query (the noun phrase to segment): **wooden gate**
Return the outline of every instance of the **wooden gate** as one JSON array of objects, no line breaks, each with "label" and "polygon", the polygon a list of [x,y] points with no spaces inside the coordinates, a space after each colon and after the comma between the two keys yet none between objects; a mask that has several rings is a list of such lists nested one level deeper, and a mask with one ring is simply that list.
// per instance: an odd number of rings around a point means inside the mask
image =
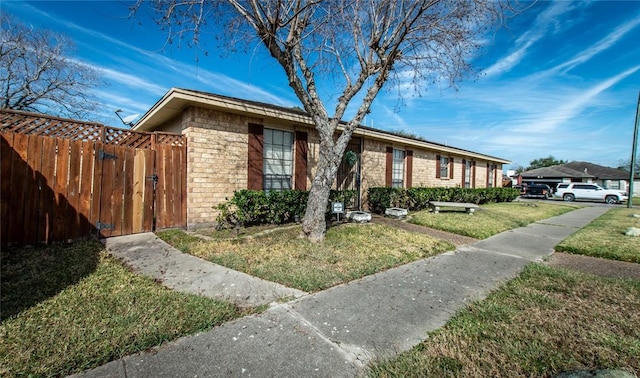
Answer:
[{"label": "wooden gate", "polygon": [[0,241],[2,245],[47,243],[57,241],[65,241],[92,236],[105,237],[152,231],[156,229],[172,227],[186,228],[186,147],[182,135],[162,133],[143,133],[29,113],[1,110],[0,114],[1,164],[0,194],[1,198],[0,221]]}]

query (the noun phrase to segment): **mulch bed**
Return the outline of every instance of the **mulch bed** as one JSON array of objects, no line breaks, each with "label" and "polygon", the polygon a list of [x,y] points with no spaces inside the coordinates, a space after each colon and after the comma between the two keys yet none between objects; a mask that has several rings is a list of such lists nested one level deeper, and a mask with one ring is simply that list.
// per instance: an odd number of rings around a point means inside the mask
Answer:
[{"label": "mulch bed", "polygon": [[640,264],[599,258],[587,256],[570,254],[559,252],[555,252],[550,258],[547,264],[548,266],[564,268],[601,276],[613,278],[620,278],[640,280]]},{"label": "mulch bed", "polygon": [[411,232],[426,234],[435,238],[448,241],[457,247],[472,244],[478,241],[478,239],[459,235],[422,226],[409,223],[408,222],[378,215],[372,215],[372,222],[389,226],[405,230]]}]

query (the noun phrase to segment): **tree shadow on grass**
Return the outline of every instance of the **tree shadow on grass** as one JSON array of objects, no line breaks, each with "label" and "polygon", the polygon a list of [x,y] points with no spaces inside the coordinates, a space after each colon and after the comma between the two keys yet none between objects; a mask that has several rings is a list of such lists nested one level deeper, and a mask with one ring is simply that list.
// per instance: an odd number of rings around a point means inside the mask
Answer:
[{"label": "tree shadow on grass", "polygon": [[9,249],[3,248],[0,258],[1,265],[0,278],[0,320],[3,321],[57,294],[69,286],[73,285],[96,270],[103,247],[97,240],[86,240],[65,244],[61,243],[47,246],[13,248]]}]

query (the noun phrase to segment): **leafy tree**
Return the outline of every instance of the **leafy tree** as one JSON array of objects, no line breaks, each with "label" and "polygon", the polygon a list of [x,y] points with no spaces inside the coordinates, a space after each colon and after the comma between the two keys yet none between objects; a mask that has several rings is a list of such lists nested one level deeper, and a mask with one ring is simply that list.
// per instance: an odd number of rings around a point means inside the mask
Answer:
[{"label": "leafy tree", "polygon": [[100,84],[98,71],[69,57],[74,45],[66,36],[43,29],[38,29],[22,24],[6,13],[0,12],[0,92],[0,108],[5,108],[51,114],[77,118],[86,118],[97,105],[89,95],[91,89]]},{"label": "leafy tree", "polygon": [[569,162],[568,161],[560,159],[556,159],[554,156],[550,155],[548,157],[535,159],[531,161],[529,167],[526,168],[525,171],[531,170],[544,167],[548,167],[556,165],[566,164]]},{"label": "leafy tree", "polygon": [[[255,43],[262,46],[283,69],[289,84],[314,123],[320,139],[319,154],[302,227],[303,234],[312,241],[323,241],[326,230],[325,211],[331,187],[335,180],[346,146],[383,86],[395,86],[401,99],[409,86],[417,93],[430,84],[442,81],[452,86],[472,72],[467,61],[478,48],[487,31],[498,24],[511,9],[507,3],[491,0],[468,0],[446,1],[421,0],[154,0],[154,5],[160,16],[158,22],[168,33],[170,42],[186,39],[189,44],[198,44],[203,36],[213,35],[227,51],[243,44],[248,47]],[[331,94],[323,98],[321,84],[331,86]],[[139,0],[132,9],[134,15],[145,1]],[[348,121],[344,119],[349,106],[353,114]],[[213,24],[212,34],[205,33],[205,29]]]}]

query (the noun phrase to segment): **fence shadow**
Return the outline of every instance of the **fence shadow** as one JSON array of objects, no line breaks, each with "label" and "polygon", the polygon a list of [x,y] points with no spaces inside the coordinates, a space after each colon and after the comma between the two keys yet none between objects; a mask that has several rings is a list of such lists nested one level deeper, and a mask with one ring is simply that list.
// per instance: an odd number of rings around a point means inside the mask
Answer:
[{"label": "fence shadow", "polygon": [[[23,246],[49,243],[53,240],[69,240],[96,235],[97,231],[86,216],[77,211],[76,206],[68,201],[66,197],[52,188],[56,183],[53,177],[53,165],[44,160],[28,156],[25,152],[30,143],[41,143],[43,138],[35,136],[29,137],[23,135],[13,139],[11,135],[0,133],[0,148],[2,163],[1,190],[1,230],[2,248],[0,252],[0,319],[3,320],[55,295],[65,288],[76,283],[96,269],[102,245],[96,240],[87,240],[70,243],[58,243],[39,247]],[[7,247],[12,244],[24,247]],[[45,159],[53,159],[49,154]]]},{"label": "fence shadow", "polygon": [[58,243],[48,246],[26,247],[3,249],[1,256],[1,273],[0,320],[4,320],[56,295],[66,288],[77,283],[82,279],[95,271],[98,265],[102,246],[97,240],[84,240],[71,243]]}]

